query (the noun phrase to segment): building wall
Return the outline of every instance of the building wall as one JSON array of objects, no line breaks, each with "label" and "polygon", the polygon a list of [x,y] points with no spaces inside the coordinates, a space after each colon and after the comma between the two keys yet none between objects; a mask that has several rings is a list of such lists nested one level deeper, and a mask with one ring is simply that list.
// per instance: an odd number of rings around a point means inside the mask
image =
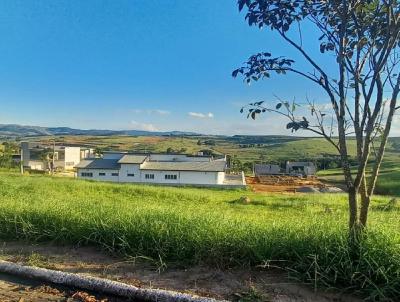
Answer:
[{"label": "building wall", "polygon": [[24,162],[24,166],[27,167],[28,167],[33,170],[43,170],[47,169],[46,163],[42,161],[34,161],[28,160],[26,164]]},{"label": "building wall", "polygon": [[223,184],[225,179],[225,172],[218,172],[217,175],[217,184]]},{"label": "building wall", "polygon": [[311,162],[291,162],[286,164],[286,171],[287,173],[291,173],[293,172],[295,168],[300,168],[305,175],[313,175],[316,173],[316,169],[315,165]]},{"label": "building wall", "polygon": [[316,174],[316,170],[315,166],[307,166],[309,167],[305,167],[304,170],[305,174],[309,176],[314,175]]},{"label": "building wall", "polygon": [[[120,172],[119,170],[99,169],[79,169],[78,168],[77,173],[78,178],[86,179],[91,180],[108,181],[115,182],[119,182],[119,176]],[[82,173],[92,173],[94,177],[90,177],[82,176]],[[118,176],[114,176],[110,175],[113,173],[118,173]],[[100,173],[105,173],[105,175],[101,177]]]},{"label": "building wall", "polygon": [[73,170],[73,167],[79,163],[80,161],[81,152],[80,147],[65,147],[64,164],[64,169],[67,170]]},{"label": "building wall", "polygon": [[[141,177],[140,182],[149,183],[179,183],[180,181],[180,175],[179,171],[161,171],[145,170],[141,170]],[[169,179],[165,179],[165,175],[176,175],[177,180]],[[146,178],[146,175],[154,175],[154,178]]]},{"label": "building wall", "polygon": [[[140,165],[138,164],[121,164],[119,179],[122,182],[140,182],[141,180],[141,176]],[[128,174],[134,174],[134,176],[128,176]]]},{"label": "building wall", "polygon": [[181,183],[188,184],[209,184],[211,185],[218,184],[218,173],[220,172],[210,172],[190,171],[183,171],[185,172],[181,172]]},{"label": "building wall", "polygon": [[277,174],[281,173],[281,169],[278,165],[264,164],[256,164],[254,168],[255,168],[255,174],[258,175],[264,175]]},{"label": "building wall", "polygon": [[[189,171],[167,171],[139,170],[139,165],[127,164],[121,165],[121,170],[88,169],[78,169],[77,174],[78,178],[92,180],[119,182],[129,182],[167,184],[183,184],[210,185],[223,184],[225,176],[225,172],[211,172]],[[166,179],[164,175],[176,175],[178,179]],[[131,177],[126,176],[128,171],[130,172],[134,172],[135,176]],[[92,173],[93,177],[82,176],[82,173]],[[154,178],[146,178],[146,174],[154,175]],[[111,173],[118,173],[118,176],[111,176]],[[105,173],[105,176],[100,176],[99,173]]]},{"label": "building wall", "polygon": [[94,150],[93,148],[88,149],[84,148],[86,149],[81,149],[80,154],[80,159],[94,158],[95,157]]}]

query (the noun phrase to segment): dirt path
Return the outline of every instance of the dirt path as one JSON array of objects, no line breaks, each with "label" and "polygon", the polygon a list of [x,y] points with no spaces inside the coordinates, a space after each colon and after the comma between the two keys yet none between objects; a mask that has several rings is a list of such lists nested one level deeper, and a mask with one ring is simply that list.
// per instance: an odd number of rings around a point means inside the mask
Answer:
[{"label": "dirt path", "polygon": [[[201,266],[185,268],[172,266],[164,267],[140,258],[124,259],[111,256],[92,248],[84,247],[62,247],[51,245],[33,245],[16,242],[0,243],[0,259],[68,272],[87,274],[98,277],[106,278],[141,287],[161,288],[234,301],[249,301],[260,302],[264,301],[287,302],[311,302],[316,301],[320,302],[358,301],[353,297],[346,297],[336,293],[315,293],[311,288],[288,280],[285,273],[275,270],[255,270],[245,269],[223,270]],[[99,301],[103,298],[98,296],[96,300],[75,300],[71,298],[76,291],[57,288],[47,285],[16,282],[0,276],[0,302],[7,301],[18,301],[22,297],[26,301],[83,301],[88,302]],[[109,298],[105,301],[118,301]],[[250,300],[243,300],[250,297]]]}]

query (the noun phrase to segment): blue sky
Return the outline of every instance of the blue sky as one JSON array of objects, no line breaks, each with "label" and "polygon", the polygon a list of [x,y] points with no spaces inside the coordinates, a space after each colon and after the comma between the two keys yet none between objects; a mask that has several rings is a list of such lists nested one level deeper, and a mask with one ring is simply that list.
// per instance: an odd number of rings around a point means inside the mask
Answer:
[{"label": "blue sky", "polygon": [[[77,128],[168,130],[183,130],[222,134],[288,134],[283,128],[283,123],[278,117],[268,117],[252,123],[239,113],[240,106],[251,101],[261,100],[274,101],[274,94],[284,98],[303,98],[307,95],[322,103],[326,102],[326,97],[315,86],[293,76],[279,77],[249,86],[231,76],[232,70],[241,65],[250,54],[267,50],[279,55],[284,54],[296,58],[296,53],[274,35],[248,26],[244,20],[244,16],[238,12],[235,0],[87,0],[83,1],[65,0],[52,1],[24,0],[1,0],[0,5],[0,59],[0,123],[14,123],[45,126],[67,126]],[[305,36],[312,36],[306,29]],[[312,45],[314,39],[305,42]]]}]

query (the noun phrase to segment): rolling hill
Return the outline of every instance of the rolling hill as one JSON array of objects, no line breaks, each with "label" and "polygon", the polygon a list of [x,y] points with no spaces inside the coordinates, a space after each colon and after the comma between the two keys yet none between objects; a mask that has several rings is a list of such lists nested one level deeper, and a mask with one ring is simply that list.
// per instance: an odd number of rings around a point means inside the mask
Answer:
[{"label": "rolling hill", "polygon": [[199,135],[193,132],[177,131],[161,132],[157,132],[138,130],[117,130],[81,129],[77,129],[66,127],[50,127],[30,126],[14,124],[0,124],[0,136],[7,137],[25,137],[38,136],[61,135],[78,135],[101,136],[121,135],[144,136],[179,136],[184,135],[188,136],[193,135]]}]

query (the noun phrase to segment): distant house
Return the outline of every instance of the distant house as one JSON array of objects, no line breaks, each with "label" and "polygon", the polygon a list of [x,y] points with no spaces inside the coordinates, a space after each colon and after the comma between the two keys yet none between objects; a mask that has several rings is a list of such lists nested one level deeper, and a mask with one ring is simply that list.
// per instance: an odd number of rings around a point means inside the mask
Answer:
[{"label": "distant house", "polygon": [[120,152],[105,152],[102,158],[83,160],[75,166],[78,178],[117,182],[148,183],[179,185],[221,186],[245,186],[245,182],[244,175],[238,175],[226,177],[226,158],[216,159],[210,156],[195,156],[180,154],[132,154]]},{"label": "distant house", "polygon": [[47,153],[54,154],[54,168],[65,171],[73,170],[75,165],[79,163],[81,159],[93,157],[94,155],[94,149],[78,146],[69,146],[59,145],[53,146],[32,142],[21,142],[21,158],[24,168],[35,170],[40,170],[44,171],[49,169],[49,163],[45,158]]},{"label": "distant house", "polygon": [[287,162],[286,165],[286,173],[289,174],[300,174],[306,176],[314,176],[316,173],[316,166],[311,162]]},{"label": "distant house", "polygon": [[316,168],[313,162],[286,162],[286,169],[281,169],[279,165],[271,164],[254,164],[254,172],[255,176],[281,175],[282,174],[290,175],[313,176],[316,174]]},{"label": "distant house", "polygon": [[254,172],[256,176],[268,175],[272,175],[283,174],[279,165],[271,164],[255,164],[254,168]]}]

